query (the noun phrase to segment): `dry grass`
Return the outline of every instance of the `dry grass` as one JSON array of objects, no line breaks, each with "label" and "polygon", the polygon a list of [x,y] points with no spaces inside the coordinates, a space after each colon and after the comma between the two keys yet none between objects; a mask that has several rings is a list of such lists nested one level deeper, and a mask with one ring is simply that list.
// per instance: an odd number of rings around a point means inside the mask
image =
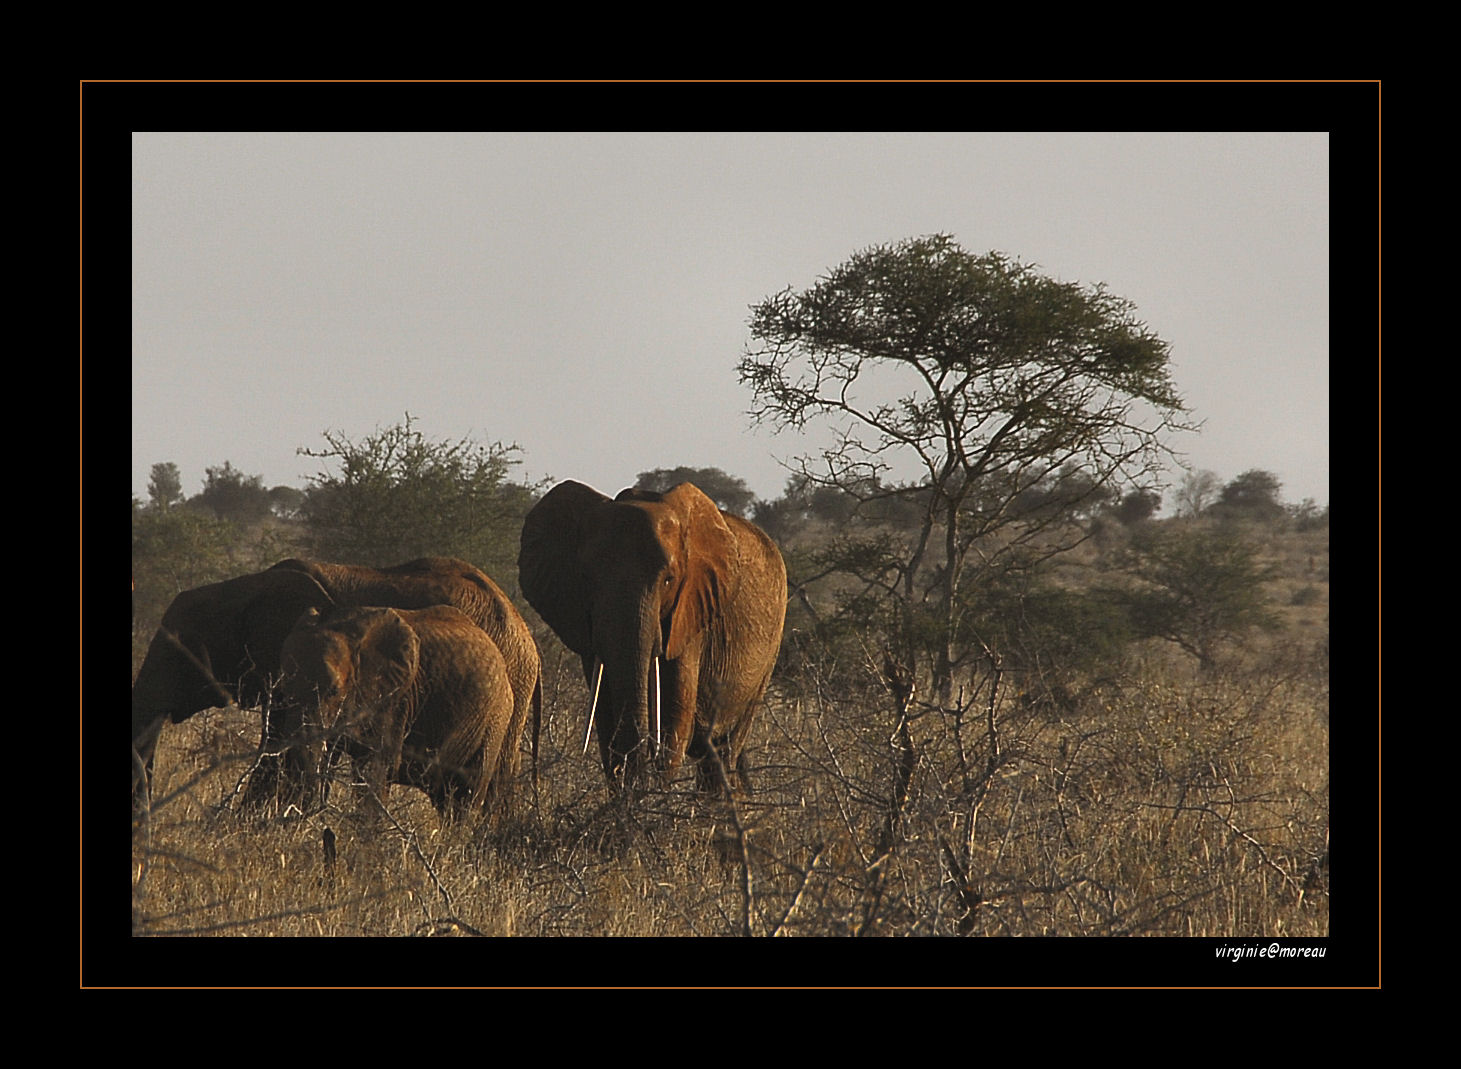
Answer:
[{"label": "dry grass", "polygon": [[[237,786],[252,753],[254,717],[236,711],[207,713],[165,733],[158,757],[158,810],[133,841],[133,926],[135,934],[411,935],[451,929],[494,935],[799,935],[1102,935],[1321,936],[1328,933],[1328,874],[1310,872],[1324,851],[1328,819],[1327,687],[1314,677],[1239,671],[1181,680],[1166,666],[1055,704],[1022,705],[994,692],[999,754],[993,754],[987,713],[991,676],[960,711],[912,706],[907,745],[894,745],[898,713],[869,663],[782,687],[769,703],[751,759],[757,794],[736,807],[695,798],[688,776],[629,805],[612,800],[591,757],[578,754],[577,694],[562,685],[544,740],[537,805],[526,777],[519,785],[520,813],[494,829],[442,824],[419,791],[397,786],[384,813],[339,787],[321,812],[257,818],[236,811]],[[736,823],[745,830],[751,884],[747,895]],[[896,774],[911,768],[900,805]],[[326,863],[326,830],[334,837],[333,864]]]},{"label": "dry grass", "polygon": [[[442,824],[419,791],[395,787],[384,812],[338,788],[323,811],[261,818],[238,812],[237,794],[258,737],[256,714],[216,710],[165,731],[158,752],[157,810],[132,834],[133,936],[515,936],[552,940],[525,944],[547,960],[563,952],[561,937],[1141,936],[1263,939],[1329,936],[1329,702],[1327,626],[1294,620],[1282,635],[1206,674],[1166,650],[1154,649],[1088,687],[1073,685],[1033,697],[987,668],[965,678],[959,704],[941,709],[912,700],[903,716],[875,652],[806,651],[776,683],[748,753],[757,794],[734,805],[696,798],[689,774],[631,803],[611,798],[593,755],[580,754],[584,692],[576,660],[544,636],[546,718],[536,799],[524,764],[516,814],[492,827]],[[729,952],[683,975],[665,974],[657,983],[735,983],[737,958]],[[908,984],[892,974],[779,977],[757,969],[753,983]],[[625,983],[617,968],[605,974],[553,974],[550,983]],[[1010,983],[960,973],[934,982]],[[1103,982],[1059,975],[1033,978],[1033,983]]]}]

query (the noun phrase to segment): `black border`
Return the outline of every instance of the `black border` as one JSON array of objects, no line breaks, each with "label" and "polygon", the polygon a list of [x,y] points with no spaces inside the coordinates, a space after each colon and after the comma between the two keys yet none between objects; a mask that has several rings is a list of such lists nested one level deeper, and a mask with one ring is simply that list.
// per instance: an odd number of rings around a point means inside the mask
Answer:
[{"label": "black border", "polygon": [[[107,703],[87,711],[86,696],[108,694],[111,671],[91,672],[91,650],[108,648],[117,627],[109,602],[88,599],[90,575],[109,590],[115,565],[89,507],[118,438],[131,436],[105,401],[113,346],[128,348],[130,236],[130,133],[135,130],[633,130],[669,128],[775,130],[814,115],[817,129],[1146,130],[1326,130],[1331,137],[1331,274],[1332,342],[1375,367],[1375,383],[1348,378],[1333,395],[1339,407],[1365,406],[1345,427],[1376,428],[1376,439],[1348,434],[1340,443],[1348,486],[1365,485],[1372,462],[1379,506],[1379,249],[1380,89],[1379,82],[802,82],[618,83],[134,82],[82,81],[80,88],[81,295],[80,422],[81,472],[80,987],[476,987],[1119,987],[1378,987],[1380,982],[1379,770],[1379,544],[1376,538],[1375,632],[1358,635],[1353,610],[1334,659],[1345,677],[1330,762],[1347,771],[1335,779],[1332,811],[1341,815],[1341,904],[1321,962],[1218,961],[1220,943],[1267,946],[1266,940],[718,940],[711,955],[680,940],[497,940],[487,949],[472,940],[329,940],[326,948],[305,940],[133,939],[108,871],[121,872],[110,833],[94,834],[121,814],[94,814],[112,728]],[[1342,542],[1366,541],[1350,522]],[[1357,561],[1372,551],[1362,544],[1345,552]],[[1357,894],[1359,871],[1367,871],[1366,896]]]}]

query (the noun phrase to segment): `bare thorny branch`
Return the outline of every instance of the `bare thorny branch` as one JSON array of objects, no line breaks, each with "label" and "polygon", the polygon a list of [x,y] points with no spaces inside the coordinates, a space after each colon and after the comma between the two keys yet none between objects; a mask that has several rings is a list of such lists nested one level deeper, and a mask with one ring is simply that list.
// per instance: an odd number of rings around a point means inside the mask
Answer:
[{"label": "bare thorny branch", "polygon": [[909,729],[911,709],[916,688],[912,666],[889,650],[884,655],[883,679],[895,703],[897,717],[890,743],[893,753],[893,781],[884,812],[882,826],[873,851],[873,860],[866,870],[861,919],[854,929],[854,934],[860,936],[873,934],[877,924],[877,915],[887,881],[887,863],[901,840],[900,823],[907,800],[917,757]]}]

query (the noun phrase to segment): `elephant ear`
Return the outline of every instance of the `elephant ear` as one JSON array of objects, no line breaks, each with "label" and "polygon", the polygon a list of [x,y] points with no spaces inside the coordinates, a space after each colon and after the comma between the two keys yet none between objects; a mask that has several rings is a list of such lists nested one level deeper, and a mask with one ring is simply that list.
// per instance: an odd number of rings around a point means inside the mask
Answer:
[{"label": "elephant ear", "polygon": [[663,500],[680,517],[684,543],[682,548],[685,576],[671,616],[665,651],[666,658],[678,659],[692,639],[713,625],[720,613],[722,601],[732,585],[736,551],[735,539],[720,510],[706,495],[691,483],[681,483],[663,495]]},{"label": "elephant ear", "polygon": [[593,656],[589,585],[580,565],[580,555],[587,533],[588,516],[610,499],[577,481],[566,481],[553,488],[530,510],[524,522],[518,559],[519,581],[526,599],[569,649],[582,656]]},{"label": "elephant ear", "polygon": [[413,683],[418,674],[420,662],[420,640],[415,631],[395,609],[373,609],[363,621],[365,626],[360,630],[355,655],[357,662],[357,697],[366,700],[374,700],[398,693]]},{"label": "elephant ear", "polygon": [[249,578],[248,603],[242,613],[243,624],[242,631],[247,642],[270,642],[277,653],[278,644],[304,613],[311,609],[327,613],[335,603],[314,578],[303,573],[270,569]]},{"label": "elephant ear", "polygon": [[298,687],[305,664],[309,661],[311,648],[317,644],[322,630],[323,615],[319,608],[311,606],[300,615],[287,635],[281,647],[280,660],[281,675],[287,682],[287,689]]},{"label": "elephant ear", "polygon": [[245,675],[238,700],[241,706],[247,707],[262,697],[262,689],[268,686],[270,678],[278,675],[281,667],[280,658],[284,642],[301,616],[310,610],[329,611],[333,606],[333,600],[312,577],[301,573],[268,571],[243,578],[247,585],[248,596],[237,617],[237,634],[243,645],[237,656],[254,670]]}]

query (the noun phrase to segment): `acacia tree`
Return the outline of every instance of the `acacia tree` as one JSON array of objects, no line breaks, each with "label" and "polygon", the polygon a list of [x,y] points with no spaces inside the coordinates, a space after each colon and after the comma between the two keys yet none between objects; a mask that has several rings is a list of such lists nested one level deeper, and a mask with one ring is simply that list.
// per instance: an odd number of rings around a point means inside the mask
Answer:
[{"label": "acacia tree", "polygon": [[1119,565],[1134,583],[1122,596],[1138,634],[1170,641],[1194,656],[1205,670],[1214,666],[1221,645],[1237,641],[1253,629],[1272,630],[1278,625],[1262,586],[1278,573],[1275,565],[1261,561],[1259,549],[1230,527],[1179,526],[1138,531]]},{"label": "acacia tree", "polygon": [[1283,516],[1285,509],[1280,497],[1282,483],[1275,474],[1259,469],[1250,469],[1235,478],[1223,487],[1217,502],[1211,507],[1223,517],[1241,517],[1261,521],[1271,521]]},{"label": "acacia tree", "polygon": [[[1132,303],[1097,286],[1057,281],[1002,253],[970,254],[947,235],[939,234],[862,250],[805,291],[785,290],[752,307],[750,341],[737,370],[754,394],[752,416],[759,422],[799,430],[818,420],[830,424],[835,440],[818,455],[795,458],[794,471],[811,484],[836,487],[864,502],[902,497],[919,508],[917,533],[893,553],[887,541],[846,549],[867,589],[893,606],[904,656],[928,650],[937,694],[947,701],[954,670],[982,644],[960,620],[968,604],[962,590],[1003,567],[1042,559],[1086,537],[1069,518],[1083,500],[1152,487],[1167,455],[1162,433],[1182,427],[1183,406],[1170,378],[1169,346],[1135,317]],[[1041,512],[1017,507],[1036,488],[1059,497],[1065,508]],[[889,482],[889,476],[915,471],[912,481]]]},{"label": "acacia tree", "polygon": [[1195,517],[1201,515],[1214,503],[1222,485],[1219,475],[1209,470],[1203,469],[1190,471],[1184,475],[1176,492],[1178,516]]}]

